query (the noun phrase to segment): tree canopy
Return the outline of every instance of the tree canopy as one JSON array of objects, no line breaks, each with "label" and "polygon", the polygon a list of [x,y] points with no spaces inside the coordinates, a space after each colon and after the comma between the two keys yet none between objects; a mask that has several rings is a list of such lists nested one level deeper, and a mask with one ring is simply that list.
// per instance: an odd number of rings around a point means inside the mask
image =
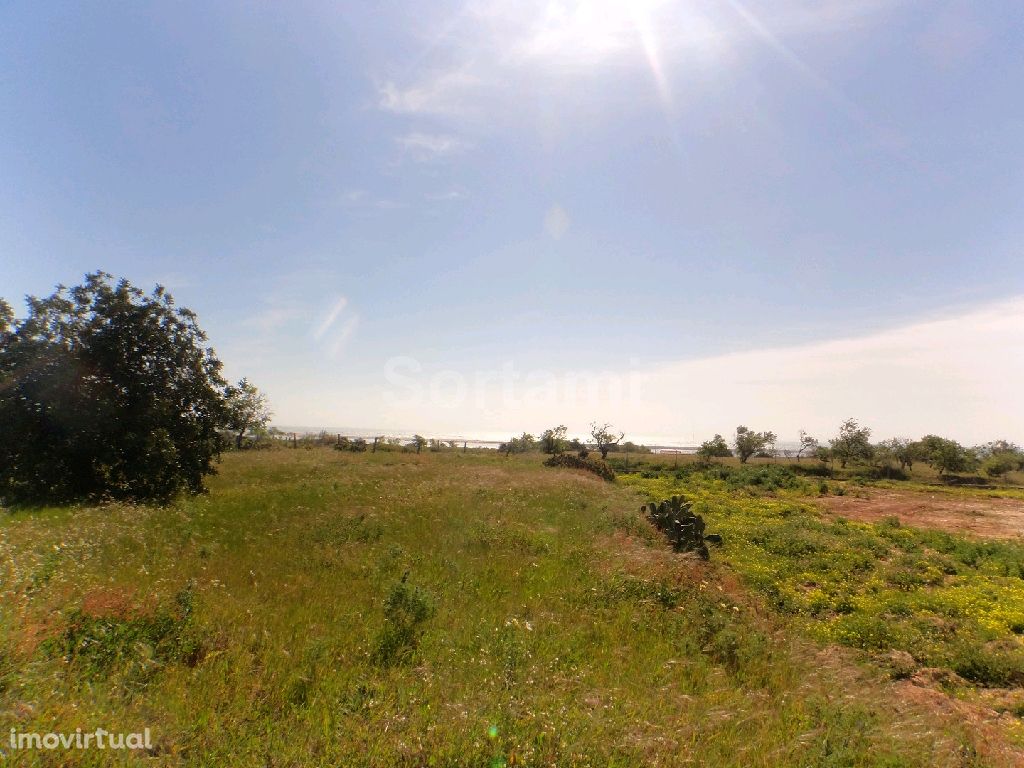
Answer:
[{"label": "tree canopy", "polygon": [[735,451],[741,463],[746,463],[751,456],[765,451],[771,448],[776,440],[776,436],[772,431],[756,432],[742,425],[737,427],[734,441]]},{"label": "tree canopy", "polygon": [[554,455],[563,452],[567,444],[567,428],[564,424],[556,427],[547,429],[542,433],[540,440],[543,452]]},{"label": "tree canopy", "polygon": [[873,448],[870,442],[871,429],[866,427],[860,427],[855,419],[849,417],[840,427],[839,434],[830,441],[831,452],[834,458],[840,461],[840,466],[845,468],[850,461],[862,461],[872,458]]},{"label": "tree canopy", "polygon": [[218,428],[224,423],[224,402],[220,363],[190,310],[176,307],[171,296],[159,285],[148,295],[126,281],[113,282],[111,275],[96,271],[75,289],[61,286],[48,298],[28,297],[28,316],[18,321],[5,301],[0,309],[0,497],[9,502],[57,502],[75,499],[115,498],[165,501],[181,491],[200,492],[219,448]]},{"label": "tree canopy", "polygon": [[716,433],[712,439],[702,443],[697,451],[697,455],[704,461],[709,461],[713,458],[730,457],[733,455],[726,441],[723,436]]},{"label": "tree canopy", "polygon": [[235,385],[229,385],[225,390],[226,426],[235,433],[236,448],[241,448],[246,431],[250,430],[260,432],[265,429],[272,415],[268,407],[265,396],[244,377]]}]

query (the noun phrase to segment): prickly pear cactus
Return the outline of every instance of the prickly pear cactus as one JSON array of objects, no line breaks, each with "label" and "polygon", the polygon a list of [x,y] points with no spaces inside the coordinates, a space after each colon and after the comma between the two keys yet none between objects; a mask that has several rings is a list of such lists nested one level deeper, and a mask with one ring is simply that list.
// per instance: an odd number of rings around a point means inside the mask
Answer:
[{"label": "prickly pear cactus", "polygon": [[692,512],[692,502],[687,501],[684,496],[674,496],[659,503],[652,502],[642,506],[641,510],[647,515],[654,525],[664,532],[676,552],[694,552],[704,559],[709,559],[708,542],[721,544],[721,536],[716,534],[705,534],[705,520]]}]

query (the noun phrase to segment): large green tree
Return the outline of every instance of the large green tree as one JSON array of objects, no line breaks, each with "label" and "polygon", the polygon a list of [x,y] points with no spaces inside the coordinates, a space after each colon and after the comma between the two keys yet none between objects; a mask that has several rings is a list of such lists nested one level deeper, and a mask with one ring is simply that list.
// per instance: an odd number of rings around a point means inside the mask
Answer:
[{"label": "large green tree", "polygon": [[28,297],[28,316],[17,321],[6,302],[0,309],[0,497],[9,502],[58,502],[76,499],[116,498],[166,501],[181,491],[200,492],[219,448],[218,427],[224,423],[223,382],[218,361],[191,311],[177,306],[162,286],[147,295],[124,280],[117,282],[104,272],[87,275],[83,285],[70,289],[60,286],[49,298]]}]

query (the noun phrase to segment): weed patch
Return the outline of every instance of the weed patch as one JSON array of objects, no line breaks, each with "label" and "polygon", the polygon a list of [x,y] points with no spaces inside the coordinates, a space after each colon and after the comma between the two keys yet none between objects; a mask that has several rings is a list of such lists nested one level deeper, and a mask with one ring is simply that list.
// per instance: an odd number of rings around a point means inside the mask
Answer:
[{"label": "weed patch", "polygon": [[425,631],[424,624],[436,614],[436,605],[433,596],[424,589],[410,585],[405,574],[399,583],[393,587],[384,604],[384,624],[376,639],[372,656],[373,663],[382,666],[405,663],[411,660]]},{"label": "weed patch", "polygon": [[48,642],[47,646],[51,651],[63,656],[68,665],[78,669],[87,678],[103,676],[122,663],[143,659],[151,670],[164,664],[177,663],[194,666],[202,659],[203,644],[194,624],[194,591],[187,587],[176,595],[174,608],[161,609],[151,614],[140,613],[134,616],[94,616],[77,609],[69,614],[66,628],[59,637]]}]

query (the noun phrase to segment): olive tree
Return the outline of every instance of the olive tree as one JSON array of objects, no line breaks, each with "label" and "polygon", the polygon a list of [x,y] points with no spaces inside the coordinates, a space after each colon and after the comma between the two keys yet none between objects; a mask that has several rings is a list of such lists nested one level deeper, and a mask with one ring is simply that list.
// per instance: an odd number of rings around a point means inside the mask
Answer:
[{"label": "olive tree", "polygon": [[745,464],[751,456],[769,450],[775,443],[776,435],[771,431],[756,432],[742,425],[737,427],[734,442],[735,451],[741,462]]},{"label": "olive tree", "polygon": [[803,430],[799,430],[799,447],[795,453],[795,457],[799,463],[802,455],[813,456],[819,446],[819,441],[815,438]]},{"label": "olive tree", "polygon": [[866,427],[860,427],[855,419],[851,418],[843,422],[837,436],[830,441],[832,456],[839,461],[841,467],[845,468],[848,462],[869,460],[874,450],[870,442],[871,429]]},{"label": "olive tree", "polygon": [[597,449],[601,452],[602,459],[606,459],[609,451],[620,443],[624,437],[624,433],[619,432],[617,438],[610,424],[599,424],[595,422],[591,424],[591,436]]}]

